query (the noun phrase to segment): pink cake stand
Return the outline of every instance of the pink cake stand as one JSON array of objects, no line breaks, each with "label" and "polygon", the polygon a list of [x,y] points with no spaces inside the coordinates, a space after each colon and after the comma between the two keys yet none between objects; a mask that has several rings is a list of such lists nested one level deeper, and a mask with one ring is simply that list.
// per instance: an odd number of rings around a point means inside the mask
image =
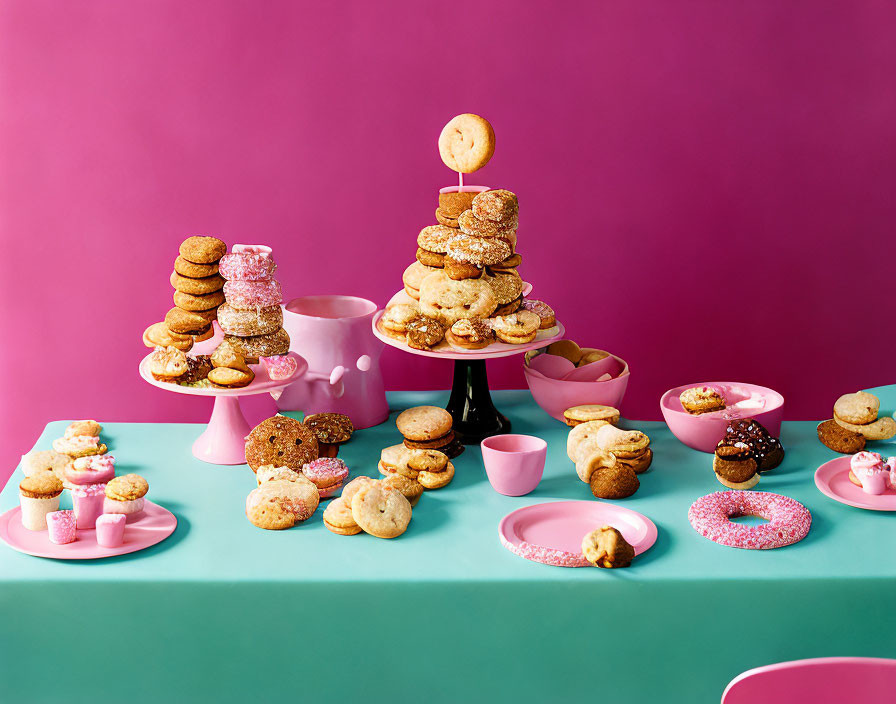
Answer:
[{"label": "pink cake stand", "polygon": [[210,396],[215,398],[212,414],[206,429],[193,444],[192,453],[196,458],[209,463],[223,465],[234,465],[245,464],[245,438],[252,429],[241,412],[239,397],[267,393],[276,394],[301,377],[308,369],[307,360],[291,351],[289,355],[297,361],[297,370],[287,379],[272,380],[263,364],[249,365],[257,377],[246,387],[232,389],[187,387],[154,379],[148,368],[151,353],[140,362],[139,369],[140,376],[149,384],[176,393],[197,396]]},{"label": "pink cake stand", "polygon": [[[385,310],[380,310],[372,319],[373,334],[385,344],[415,355],[454,361],[455,365],[451,394],[446,409],[453,417],[453,429],[460,434],[461,441],[465,444],[479,444],[484,438],[512,431],[510,421],[497,410],[492,401],[488,384],[485,361],[524,353],[530,350],[542,348],[564,336],[566,328],[558,321],[552,329],[540,330],[532,342],[518,345],[496,342],[481,350],[466,350],[453,348],[444,340],[430,350],[417,350],[407,345],[403,340],[391,336],[379,325]],[[397,303],[416,303],[403,289],[390,299],[387,306]],[[526,282],[523,292],[527,296],[533,287]]]}]

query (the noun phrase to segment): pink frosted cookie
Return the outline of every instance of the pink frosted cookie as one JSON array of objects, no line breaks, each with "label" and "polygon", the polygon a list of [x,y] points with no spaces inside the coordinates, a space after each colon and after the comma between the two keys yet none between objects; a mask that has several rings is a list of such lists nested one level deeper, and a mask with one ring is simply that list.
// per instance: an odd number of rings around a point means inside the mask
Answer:
[{"label": "pink frosted cookie", "polygon": [[279,355],[268,357],[260,357],[260,360],[268,371],[269,377],[273,380],[280,380],[287,379],[295,373],[298,367],[296,360],[288,355]]},{"label": "pink frosted cookie", "polygon": [[76,519],[73,511],[69,510],[49,512],[46,517],[49,534],[49,541],[55,544],[67,544],[75,541],[76,537]]},{"label": "pink frosted cookie", "polygon": [[265,308],[278,305],[282,302],[281,288],[279,282],[273,279],[257,281],[229,280],[224,284],[223,290],[226,301],[232,308],[246,310]]},{"label": "pink frosted cookie", "polygon": [[125,514],[103,514],[98,517],[95,522],[96,534],[96,539],[99,546],[113,548],[122,545],[125,530],[126,518]]},{"label": "pink frosted cookie", "polygon": [[302,472],[318,489],[321,498],[326,498],[331,496],[340,489],[349,475],[348,467],[342,460],[337,458],[323,457],[306,464],[302,468]]},{"label": "pink frosted cookie", "polygon": [[270,279],[277,267],[270,255],[270,249],[265,247],[246,245],[235,245],[232,253],[224,255],[219,262],[219,273],[228,280],[256,281]]},{"label": "pink frosted cookie", "polygon": [[77,458],[67,465],[64,470],[64,476],[66,481],[74,485],[85,485],[109,482],[115,475],[115,470],[114,466],[115,460],[114,456],[108,455],[94,455]]},{"label": "pink frosted cookie", "polygon": [[[788,497],[770,493],[753,491],[727,491],[718,492],[702,497],[693,503],[688,512],[689,522],[696,531],[710,540],[725,546],[749,549],[771,549],[785,546],[799,541],[808,534],[811,524],[811,514],[802,504]],[[729,518],[739,516],[756,516],[766,519],[769,523],[753,526],[733,523]]]}]

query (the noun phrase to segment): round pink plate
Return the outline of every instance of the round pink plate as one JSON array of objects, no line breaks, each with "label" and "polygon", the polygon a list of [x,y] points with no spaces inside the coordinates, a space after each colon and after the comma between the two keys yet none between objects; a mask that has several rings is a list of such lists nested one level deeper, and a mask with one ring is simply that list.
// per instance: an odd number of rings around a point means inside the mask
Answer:
[{"label": "round pink plate", "polygon": [[568,567],[586,567],[590,565],[581,552],[582,539],[588,532],[608,524],[617,529],[634,548],[636,555],[643,553],[655,543],[657,536],[657,527],[649,518],[630,509],[599,501],[558,501],[532,505],[514,511],[506,515],[499,524],[499,536],[503,546],[520,557],[550,565]]},{"label": "round pink plate", "polygon": [[177,518],[166,509],[146,499],[143,514],[139,519],[126,523],[123,543],[117,548],[102,547],[97,544],[94,530],[78,530],[75,542],[58,546],[50,542],[47,531],[30,531],[23,526],[20,518],[21,508],[18,506],[0,515],[0,537],[11,547],[20,552],[39,557],[62,559],[96,559],[135,552],[154,545],[161,542],[173,533],[177,525]]},{"label": "round pink plate", "polygon": [[896,511],[896,491],[888,489],[882,495],[874,495],[864,492],[862,488],[852,483],[849,479],[850,464],[851,456],[843,456],[829,461],[819,467],[814,476],[816,486],[822,493],[838,502],[858,508],[881,511]]}]

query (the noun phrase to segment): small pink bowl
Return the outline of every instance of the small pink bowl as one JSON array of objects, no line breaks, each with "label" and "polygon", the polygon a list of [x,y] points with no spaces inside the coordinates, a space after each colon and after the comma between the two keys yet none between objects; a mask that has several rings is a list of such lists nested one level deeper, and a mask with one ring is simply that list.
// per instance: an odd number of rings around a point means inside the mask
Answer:
[{"label": "small pink bowl", "polygon": [[533,436],[517,434],[504,434],[486,438],[480,443],[483,461],[490,484],[497,492],[507,496],[521,496],[529,493],[536,488],[542,477],[546,459],[547,443],[543,439]]},{"label": "small pink bowl", "polygon": [[[751,418],[759,422],[775,437],[779,437],[783,415],[784,397],[779,393],[767,387],[738,382],[703,382],[676,387],[663,394],[660,401],[661,411],[665,421],[673,434],[683,443],[689,447],[704,452],[713,453],[718,443],[724,436],[726,426],[731,418]],[[748,398],[752,394],[757,394],[764,402],[763,407],[754,409],[739,409],[736,416],[724,411],[693,416],[683,409],[679,399],[680,394],[685,390],[697,386],[707,386],[718,389],[729,404]]]},{"label": "small pink bowl", "polygon": [[557,420],[563,421],[563,411],[573,406],[587,404],[597,404],[610,406],[619,409],[630,378],[630,373],[627,363],[619,357],[611,355],[623,364],[623,372],[617,377],[603,381],[572,381],[549,378],[524,364],[524,373],[527,383],[535,401],[544,411]]}]

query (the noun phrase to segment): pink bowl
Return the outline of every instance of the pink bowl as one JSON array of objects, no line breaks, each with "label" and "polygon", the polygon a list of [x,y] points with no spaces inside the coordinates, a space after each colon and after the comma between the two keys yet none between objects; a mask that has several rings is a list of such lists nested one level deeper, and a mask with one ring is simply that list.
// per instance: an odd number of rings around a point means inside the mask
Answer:
[{"label": "pink bowl", "polygon": [[611,355],[624,365],[624,371],[617,377],[603,381],[572,381],[548,378],[524,364],[524,372],[527,383],[535,401],[544,411],[557,420],[563,421],[563,411],[573,406],[587,404],[599,404],[619,408],[625,393],[630,377],[628,366],[621,358]]},{"label": "pink bowl", "polygon": [[[720,440],[724,437],[726,426],[731,418],[752,418],[759,422],[775,437],[779,437],[783,415],[784,397],[779,393],[766,387],[741,382],[704,382],[680,386],[669,390],[661,396],[660,407],[665,421],[673,434],[683,443],[689,447],[703,452],[712,453]],[[685,390],[697,386],[708,386],[717,389],[725,398],[729,406],[734,401],[742,401],[754,395],[762,405],[755,408],[741,408],[734,412],[729,410],[698,415],[692,415],[683,409],[678,396]]]},{"label": "pink bowl", "polygon": [[490,484],[499,493],[509,496],[521,496],[529,493],[536,488],[542,477],[546,459],[547,445],[545,440],[533,436],[517,434],[504,434],[486,438],[481,443],[483,461]]}]

